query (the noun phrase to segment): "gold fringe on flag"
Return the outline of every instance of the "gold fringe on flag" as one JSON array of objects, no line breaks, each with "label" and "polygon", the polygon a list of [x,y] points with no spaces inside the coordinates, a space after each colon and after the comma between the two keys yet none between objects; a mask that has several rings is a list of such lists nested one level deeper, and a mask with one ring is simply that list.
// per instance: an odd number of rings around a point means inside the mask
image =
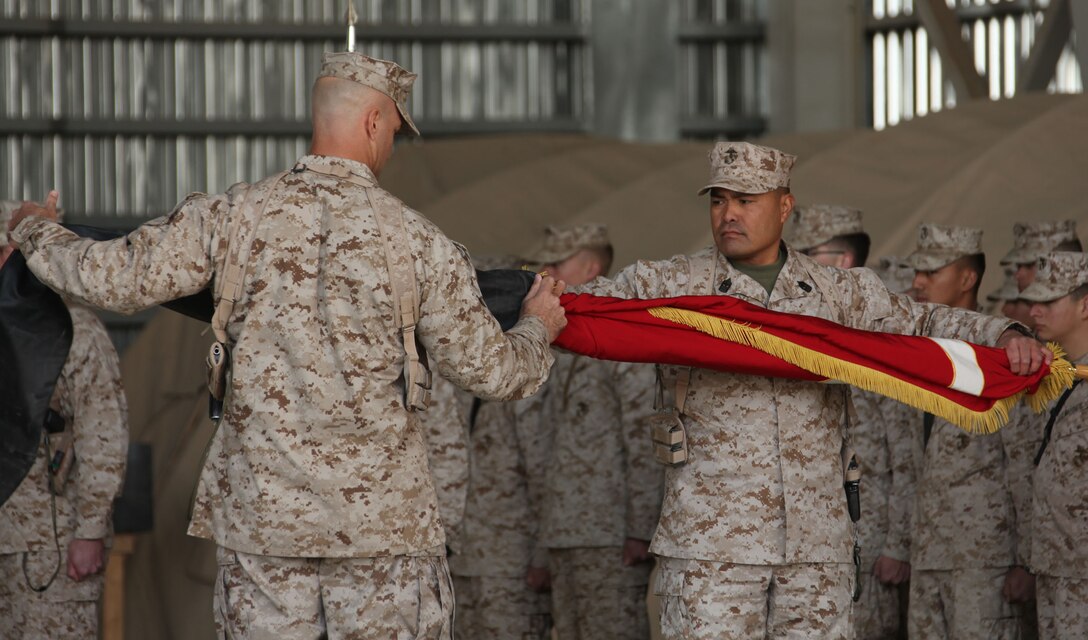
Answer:
[{"label": "gold fringe on flag", "polygon": [[[669,307],[657,307],[648,309],[652,316],[687,326],[717,338],[752,347],[820,376],[839,381],[883,395],[943,418],[972,434],[986,434],[995,432],[1007,423],[1010,409],[1022,398],[1024,392],[996,401],[989,410],[982,412],[974,411],[937,394],[885,373],[839,359],[796,344],[747,324],[727,320],[699,312]],[[1029,406],[1038,413],[1073,383],[1073,367],[1063,357],[1064,353],[1056,344],[1048,345],[1056,354],[1050,373],[1042,380],[1036,393],[1028,396]]]}]

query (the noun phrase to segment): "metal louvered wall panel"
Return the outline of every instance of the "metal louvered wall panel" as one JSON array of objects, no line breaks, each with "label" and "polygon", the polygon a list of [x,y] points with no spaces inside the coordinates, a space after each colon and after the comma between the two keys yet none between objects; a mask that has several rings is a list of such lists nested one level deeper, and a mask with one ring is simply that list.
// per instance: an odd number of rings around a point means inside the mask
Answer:
[{"label": "metal louvered wall panel", "polygon": [[767,2],[763,0],[685,0],[679,42],[681,49],[681,134],[686,137],[703,138],[727,137],[736,138],[755,135],[765,131],[768,112],[768,89],[765,39]]},{"label": "metal louvered wall panel", "polygon": [[[345,49],[347,3],[343,0],[302,1],[120,0],[0,0],[0,198],[36,198],[56,185],[70,219],[122,227],[166,212],[189,191],[221,191],[237,180],[253,180],[290,164],[308,146],[310,90],[324,51]],[[427,135],[504,131],[584,131],[591,98],[585,87],[587,10],[581,0],[358,0],[357,51],[398,61],[420,75],[409,108]]]},{"label": "metal louvered wall panel", "polygon": [[[191,191],[219,192],[240,180],[254,180],[288,166],[309,147],[309,95],[323,52],[346,48],[346,0],[0,0],[0,199],[41,199],[50,188],[59,188],[68,221],[127,229],[166,212]],[[586,89],[588,0],[358,0],[357,51],[393,60],[420,74],[409,107],[427,136],[473,132],[586,130],[592,96]],[[134,339],[146,318],[143,314],[128,319],[106,313],[108,327],[119,350]]]}]

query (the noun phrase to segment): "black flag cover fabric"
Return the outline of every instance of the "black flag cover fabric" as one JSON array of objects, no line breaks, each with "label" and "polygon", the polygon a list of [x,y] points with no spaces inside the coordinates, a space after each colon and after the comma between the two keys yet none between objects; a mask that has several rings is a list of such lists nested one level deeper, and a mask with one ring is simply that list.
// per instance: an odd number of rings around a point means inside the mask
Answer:
[{"label": "black flag cover fabric", "polygon": [[35,458],[51,396],[68,354],[72,338],[72,324],[67,308],[59,296],[39,282],[29,270],[21,253],[15,251],[0,270],[0,396],[0,505],[7,500],[30,470]]}]

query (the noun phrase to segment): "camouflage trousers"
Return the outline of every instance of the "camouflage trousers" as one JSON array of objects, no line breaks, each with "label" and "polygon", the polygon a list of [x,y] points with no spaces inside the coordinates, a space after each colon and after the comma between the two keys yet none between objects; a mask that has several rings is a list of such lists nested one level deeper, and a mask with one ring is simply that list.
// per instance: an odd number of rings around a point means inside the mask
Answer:
[{"label": "camouflage trousers", "polygon": [[863,570],[860,579],[860,598],[854,605],[854,626],[858,640],[880,640],[897,637],[900,623],[899,586],[883,584],[874,577],[871,570],[875,560],[864,565],[869,571]]},{"label": "camouflage trousers", "polygon": [[539,640],[547,637],[551,626],[547,595],[534,592],[527,586],[525,577],[453,576],[456,599],[456,639],[461,640]]},{"label": "camouflage trousers", "polygon": [[1036,590],[1038,611],[1039,635],[1041,640],[1057,640],[1069,638],[1088,638],[1088,579],[1080,579],[1049,576],[1040,574],[1037,578]]},{"label": "camouflage trousers", "polygon": [[329,640],[378,638],[452,640],[453,593],[445,558],[400,556],[365,558],[286,558],[248,554],[219,547],[217,553],[218,575],[214,590],[214,614],[218,637],[229,639],[313,639],[326,636]]},{"label": "camouflage trousers", "polygon": [[914,570],[911,575],[908,620],[909,635],[912,639],[997,640],[1012,640],[1020,637],[1022,611],[1020,606],[1006,603],[1001,593],[1008,568],[989,568],[940,571]]},{"label": "camouflage trousers", "polygon": [[27,553],[26,574],[23,569],[23,554],[0,554],[0,638],[29,640],[78,639],[95,638],[98,634],[98,600],[102,592],[103,576],[90,576],[77,584],[66,575],[67,556],[63,547],[60,568],[53,583],[42,593],[34,592],[27,583],[28,576],[33,585],[41,586],[47,583],[57,560],[56,550]]},{"label": "camouflage trousers", "polygon": [[631,567],[622,564],[622,547],[549,549],[550,570],[552,575],[552,611],[559,640],[648,640],[650,636],[646,600],[649,577],[653,564],[649,562]]},{"label": "camouflage trousers", "polygon": [[790,638],[849,639],[854,637],[852,622],[852,595],[854,579],[854,566],[850,564],[826,563],[775,565],[749,565],[660,557],[658,581],[654,591],[662,598],[661,625],[664,640],[685,640]]}]

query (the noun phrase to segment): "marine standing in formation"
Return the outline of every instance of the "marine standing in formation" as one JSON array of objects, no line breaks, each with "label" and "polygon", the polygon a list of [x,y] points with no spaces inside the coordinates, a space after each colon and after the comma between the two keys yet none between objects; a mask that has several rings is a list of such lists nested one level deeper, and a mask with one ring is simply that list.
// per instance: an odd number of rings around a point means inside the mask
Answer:
[{"label": "marine standing in formation", "polygon": [[[1080,380],[1042,414],[1035,417],[1034,426],[1042,431],[1042,441],[1032,460],[1034,467],[1029,567],[1037,576],[1036,589],[1039,637],[1044,640],[1088,637],[1088,514],[1088,385]],[[1020,294],[1030,305],[1040,339],[1056,342],[1065,350],[1070,362],[1088,366],[1088,253],[1059,251],[1040,257],[1033,281]]]},{"label": "marine standing in formation", "polygon": [[[850,390],[850,399],[856,413],[847,420],[847,437],[861,469],[861,518],[858,523],[861,564],[858,589],[859,597],[854,606],[854,626],[859,640],[878,640],[895,636],[900,626],[899,585],[905,584],[910,575],[910,521],[915,482],[912,460],[911,417],[916,414],[911,408],[884,396],[854,388]],[[862,211],[838,205],[809,205],[796,209],[787,243],[822,265],[846,269],[865,267],[869,253],[870,239],[862,227]],[[906,292],[913,276],[895,279],[898,263],[891,261],[876,272],[891,292],[901,294]]]},{"label": "marine standing in formation", "polygon": [[[660,513],[663,470],[654,457],[644,418],[653,412],[655,377],[653,365],[610,362],[556,350],[553,373],[543,390],[540,427],[551,432],[544,490],[539,542],[547,551],[551,578],[552,614],[559,637],[565,640],[627,639],[649,640],[649,624],[646,608],[647,587],[652,566],[649,544]],[[527,259],[571,286],[583,284],[609,272],[614,252],[604,225],[581,224],[547,228],[543,245]]]},{"label": "marine standing in formation", "polygon": [[[917,481],[912,527],[911,580],[908,625],[911,637],[963,639],[1018,638],[1023,625],[1027,553],[1017,536],[1017,515],[1026,513],[1031,499],[1030,477],[1016,477],[1009,471],[1033,455],[1040,434],[1019,427],[1017,420],[994,434],[973,435],[944,420],[925,413],[916,417],[914,444]],[[916,271],[914,286],[921,300],[966,310],[978,308],[978,290],[985,268],[980,229],[923,223],[920,228],[917,249],[906,260]],[[1005,597],[1006,583],[1016,597]]]},{"label": "marine standing in formation", "polygon": [[[406,409],[406,351],[414,347],[402,319],[415,314],[414,336],[440,375],[482,397],[510,399],[531,395],[544,381],[553,359],[548,345],[565,323],[556,295],[563,287],[548,276],[537,281],[524,302],[522,320],[505,334],[485,308],[467,255],[435,226],[379,188],[377,178],[392,152],[394,136],[402,126],[416,132],[405,106],[415,76],[393,63],[353,53],[325,54],[313,92],[313,140],[311,150],[291,170],[252,185],[239,184],[220,195],[193,194],[167,216],[145,224],[123,239],[98,243],[83,239],[55,224],[55,192],[44,207],[24,205],[10,234],[35,274],[52,288],[94,306],[127,313],[201,290],[211,282],[238,275],[225,273],[233,238],[248,237],[252,243],[234,313],[226,321],[234,370],[224,411],[199,480],[190,533],[217,542],[219,569],[214,610],[219,633],[234,637],[313,637],[319,634],[449,638],[453,599],[441,529],[418,416]],[[405,274],[414,290],[400,291],[416,309],[393,297],[395,273]],[[405,246],[391,246],[399,226]]]},{"label": "marine standing in formation", "polygon": [[[71,344],[50,402],[51,419],[46,422],[31,470],[0,508],[0,637],[7,639],[23,638],[80,639],[98,637],[98,606],[112,534],[113,501],[121,492],[128,446],[127,404],[122,388],[117,354],[101,321],[90,309],[66,302],[73,326]],[[21,203],[0,202],[0,228],[6,229],[12,213]],[[6,262],[14,248],[5,242],[0,249],[0,267]],[[68,453],[59,457],[60,464],[52,465],[58,451]]]}]

